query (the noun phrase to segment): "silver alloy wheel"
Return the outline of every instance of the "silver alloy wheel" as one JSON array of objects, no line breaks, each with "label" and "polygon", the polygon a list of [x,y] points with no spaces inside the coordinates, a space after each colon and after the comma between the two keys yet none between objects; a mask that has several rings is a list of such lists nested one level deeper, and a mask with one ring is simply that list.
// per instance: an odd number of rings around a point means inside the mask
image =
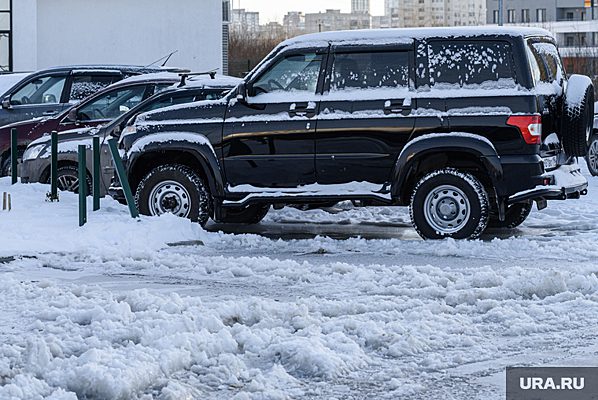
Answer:
[{"label": "silver alloy wheel", "polygon": [[191,202],[189,194],[185,187],[178,182],[169,180],[158,183],[151,191],[148,201],[150,201],[148,205],[152,215],[159,215],[167,213],[171,213],[180,217],[188,217],[190,210]]},{"label": "silver alloy wheel", "polygon": [[427,196],[424,202],[424,214],[427,221],[432,228],[441,234],[451,234],[459,231],[469,220],[471,213],[471,209],[469,201],[467,197],[461,189],[451,185],[442,185],[431,191]]},{"label": "silver alloy wheel", "polygon": [[57,186],[59,190],[64,191],[76,192],[78,190],[79,186],[79,178],[71,175],[62,175],[57,178]]},{"label": "silver alloy wheel", "polygon": [[598,172],[598,140],[593,140],[595,141],[592,141],[588,151],[588,161],[592,170],[596,172],[597,170]]}]

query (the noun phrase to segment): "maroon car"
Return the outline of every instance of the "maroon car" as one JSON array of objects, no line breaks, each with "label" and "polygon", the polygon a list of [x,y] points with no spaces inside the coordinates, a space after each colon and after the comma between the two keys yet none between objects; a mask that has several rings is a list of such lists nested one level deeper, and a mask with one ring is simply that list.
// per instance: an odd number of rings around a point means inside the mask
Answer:
[{"label": "maroon car", "polygon": [[38,118],[4,126],[0,128],[0,155],[2,155],[0,167],[0,176],[10,175],[10,133],[13,128],[17,129],[18,135],[19,157],[32,141],[54,131],[60,132],[81,127],[91,127],[104,124],[122,115],[141,102],[162,90],[180,81],[180,77],[174,73],[164,72],[135,76],[118,82],[91,96],[67,110],[55,116]]}]

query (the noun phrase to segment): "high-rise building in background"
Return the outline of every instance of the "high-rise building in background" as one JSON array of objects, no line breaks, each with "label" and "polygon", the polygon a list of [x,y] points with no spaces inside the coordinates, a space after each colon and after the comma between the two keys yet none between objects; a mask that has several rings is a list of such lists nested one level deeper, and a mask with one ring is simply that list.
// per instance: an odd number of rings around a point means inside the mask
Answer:
[{"label": "high-rise building in background", "polygon": [[351,13],[354,14],[370,14],[370,0],[351,0]]},{"label": "high-rise building in background", "polygon": [[486,0],[385,0],[385,18],[378,22],[382,26],[387,25],[391,27],[422,27],[476,25],[484,24],[486,19]]},{"label": "high-rise building in background", "polygon": [[239,31],[243,31],[256,32],[260,30],[259,12],[254,12],[243,9],[233,9],[231,15],[231,25],[233,30]]}]

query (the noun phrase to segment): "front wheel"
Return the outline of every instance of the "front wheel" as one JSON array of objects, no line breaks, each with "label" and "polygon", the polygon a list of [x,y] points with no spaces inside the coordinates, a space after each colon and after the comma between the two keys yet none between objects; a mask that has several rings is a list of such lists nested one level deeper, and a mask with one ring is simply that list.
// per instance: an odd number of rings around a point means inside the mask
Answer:
[{"label": "front wheel", "polygon": [[202,179],[197,173],[187,166],[174,164],[157,167],[145,176],[137,188],[135,200],[140,213],[151,216],[169,213],[198,222],[202,225],[206,224],[212,212],[212,199]]},{"label": "front wheel", "polygon": [[446,168],[425,175],[417,184],[412,195],[410,207],[410,213],[413,225],[420,236],[425,239],[440,239],[449,237],[457,239],[473,239],[478,237],[486,228],[489,218],[489,202],[487,193],[480,181],[470,173],[463,172],[450,168]]},{"label": "front wheel", "polygon": [[598,135],[596,134],[591,137],[588,147],[588,152],[586,156],[586,160],[590,173],[594,176],[598,176]]}]

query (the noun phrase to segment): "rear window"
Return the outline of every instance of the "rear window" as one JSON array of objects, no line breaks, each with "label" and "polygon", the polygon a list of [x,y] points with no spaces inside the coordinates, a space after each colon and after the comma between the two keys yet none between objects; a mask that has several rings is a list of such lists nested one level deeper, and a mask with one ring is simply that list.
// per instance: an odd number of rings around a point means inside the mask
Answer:
[{"label": "rear window", "polygon": [[508,42],[496,41],[473,42],[459,41],[452,42],[438,41],[429,43],[429,60],[430,80],[431,86],[456,85],[463,87],[470,85],[483,85],[492,87],[496,86],[503,87],[515,86],[516,82],[511,55],[511,47]]}]

